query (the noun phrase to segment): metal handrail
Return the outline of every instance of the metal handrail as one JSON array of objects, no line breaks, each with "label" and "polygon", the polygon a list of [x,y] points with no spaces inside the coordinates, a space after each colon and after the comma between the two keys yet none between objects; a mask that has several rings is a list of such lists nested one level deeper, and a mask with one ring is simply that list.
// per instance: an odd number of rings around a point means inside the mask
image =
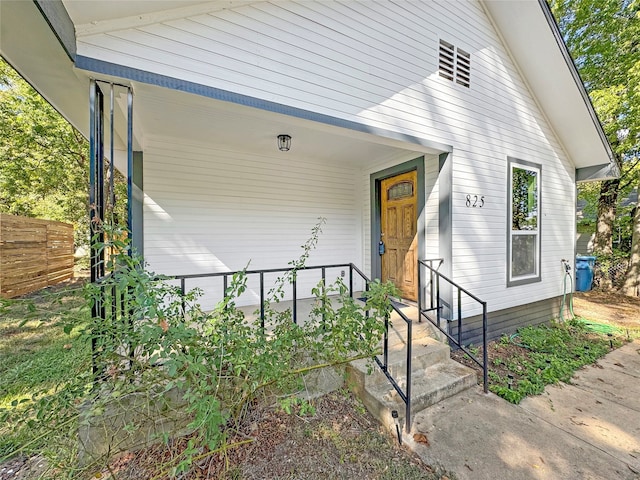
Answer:
[{"label": "metal handrail", "polygon": [[[419,287],[418,300],[419,321],[423,317],[430,322],[451,341],[483,369],[483,384],[484,392],[488,394],[488,363],[487,340],[487,303],[453,281],[438,271],[444,260],[439,258],[418,260],[418,283]],[[482,362],[462,344],[462,330],[463,326],[462,305],[462,293],[482,306],[482,335],[483,357]],[[440,281],[445,281],[457,290],[457,338],[453,337],[449,332],[441,327],[441,319],[442,305],[440,291]],[[430,304],[429,308],[423,308],[422,267],[427,269],[430,276],[429,280]],[[431,311],[436,311],[436,318],[435,322],[426,314]],[[438,262],[437,267],[433,267],[434,262]]]},{"label": "metal handrail", "polygon": [[[412,320],[407,317],[397,306],[392,303],[392,309],[404,320],[407,326],[406,383],[405,392],[401,388],[388,370],[388,337],[389,317],[385,317],[385,326],[383,342],[383,359],[382,361],[375,355],[374,360],[396,391],[405,404],[405,429],[408,434],[411,428],[411,397],[412,381],[411,377],[412,365]],[[351,271],[355,271],[365,282],[367,290],[371,280],[360,270],[355,265],[351,264]]]}]

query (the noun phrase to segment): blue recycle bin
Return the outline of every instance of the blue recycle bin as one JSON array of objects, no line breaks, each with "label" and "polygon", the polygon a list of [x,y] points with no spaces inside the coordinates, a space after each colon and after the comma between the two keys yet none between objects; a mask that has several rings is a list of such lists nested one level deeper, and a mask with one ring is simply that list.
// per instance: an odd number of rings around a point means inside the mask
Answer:
[{"label": "blue recycle bin", "polygon": [[580,291],[582,292],[591,290],[593,280],[596,257],[594,256],[576,256],[576,291]]}]

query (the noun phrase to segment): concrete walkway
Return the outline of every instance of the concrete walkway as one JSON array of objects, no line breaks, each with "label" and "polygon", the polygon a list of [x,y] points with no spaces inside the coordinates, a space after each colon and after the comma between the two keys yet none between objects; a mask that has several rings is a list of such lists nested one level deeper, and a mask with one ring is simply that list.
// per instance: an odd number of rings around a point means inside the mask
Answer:
[{"label": "concrete walkway", "polygon": [[527,398],[519,405],[513,405],[492,394],[485,395],[479,387],[457,395],[426,409],[415,416],[412,435],[419,432],[425,434],[430,446],[413,443],[412,447],[427,464],[439,464],[456,473],[459,479],[489,479],[493,480],[542,479],[582,480],[593,479],[640,479],[640,341],[636,340],[610,353],[595,365],[586,367],[577,372],[570,385],[548,386],[544,394]]}]

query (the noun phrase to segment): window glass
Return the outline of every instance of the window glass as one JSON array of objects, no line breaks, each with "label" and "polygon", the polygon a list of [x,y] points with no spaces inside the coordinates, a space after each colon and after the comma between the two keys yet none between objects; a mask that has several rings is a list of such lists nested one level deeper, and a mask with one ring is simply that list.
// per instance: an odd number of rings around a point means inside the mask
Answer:
[{"label": "window glass", "polygon": [[509,256],[508,285],[512,286],[540,280],[540,235],[539,214],[540,192],[540,167],[526,162],[520,162],[510,159],[509,176],[510,200],[509,204],[510,220],[508,239]]},{"label": "window glass", "polygon": [[537,184],[538,172],[521,168],[513,167],[513,173],[512,196],[512,229],[516,231],[525,230],[537,230],[538,216],[538,191]]},{"label": "window glass", "polygon": [[537,255],[537,235],[514,235],[512,241],[512,257],[511,261],[512,269],[512,278],[528,275],[536,275]]},{"label": "window glass", "polygon": [[413,183],[409,181],[404,181],[394,185],[388,189],[387,196],[388,200],[396,200],[413,196]]}]

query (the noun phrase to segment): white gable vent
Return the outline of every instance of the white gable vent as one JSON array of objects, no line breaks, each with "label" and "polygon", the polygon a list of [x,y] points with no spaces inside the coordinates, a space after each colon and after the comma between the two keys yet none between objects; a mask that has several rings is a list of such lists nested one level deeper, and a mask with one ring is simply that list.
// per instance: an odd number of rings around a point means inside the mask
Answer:
[{"label": "white gable vent", "polygon": [[449,80],[454,81],[459,84],[468,88],[470,87],[470,75],[471,61],[470,54],[443,40],[440,40],[439,51],[439,75]]}]

